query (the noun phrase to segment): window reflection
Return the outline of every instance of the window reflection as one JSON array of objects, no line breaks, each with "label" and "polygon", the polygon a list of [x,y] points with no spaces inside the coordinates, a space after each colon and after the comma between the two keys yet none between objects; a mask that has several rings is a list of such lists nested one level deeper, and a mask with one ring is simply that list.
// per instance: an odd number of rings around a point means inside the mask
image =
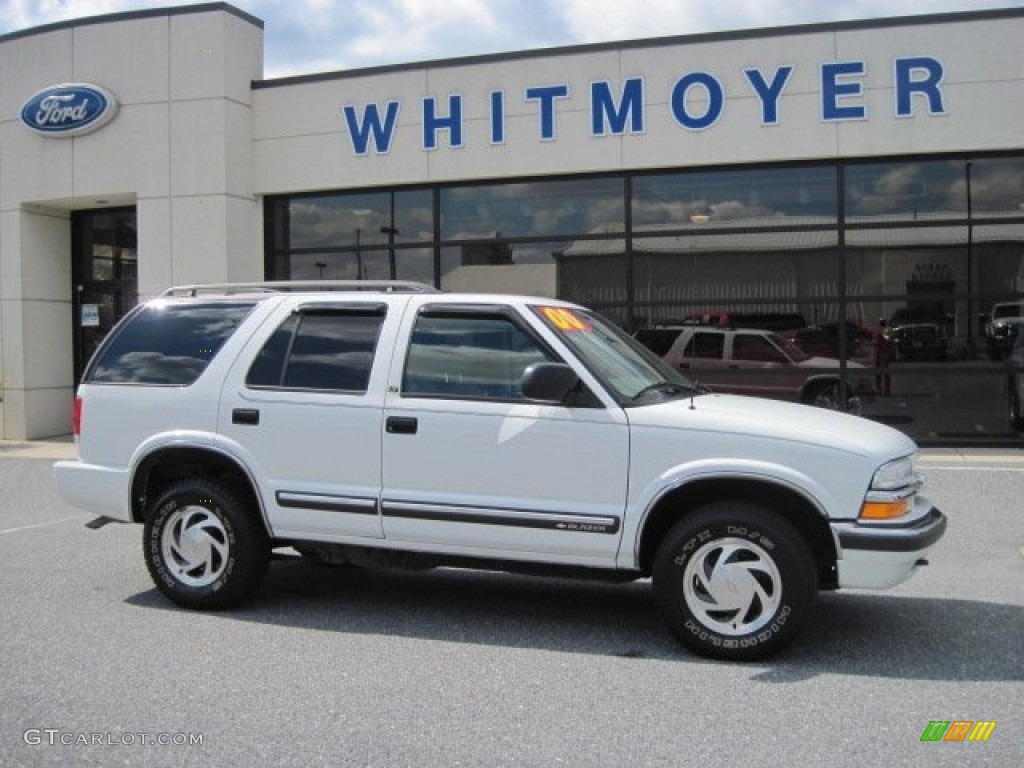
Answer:
[{"label": "window reflection", "polygon": [[559,278],[561,258],[568,244],[562,241],[517,243],[502,238],[487,242],[468,243],[460,246],[449,246],[442,249],[442,267],[441,286],[443,290],[517,294],[555,298],[560,293]]},{"label": "window reflection", "polygon": [[633,264],[634,305],[637,322],[643,325],[677,322],[694,315],[742,311],[796,312],[801,301],[813,300],[816,308],[808,323],[836,318],[838,302],[836,234],[832,232],[796,232],[790,233],[751,235],[745,233],[695,236],[637,238],[633,245]]},{"label": "window reflection", "polygon": [[[432,242],[433,238],[432,194],[430,190],[405,191],[304,196],[292,198],[289,205],[291,249],[357,247],[413,242]],[[394,217],[392,220],[392,199],[394,207]]]},{"label": "window reflection", "polygon": [[[1009,216],[1024,216],[1024,158],[960,160],[880,163],[848,166],[846,173],[846,203],[851,222],[865,223],[882,220],[916,220],[945,217],[965,218],[970,207],[972,217]],[[970,180],[970,201],[968,201],[968,165]]]},{"label": "window reflection", "polygon": [[441,239],[446,240],[471,239],[499,239],[503,237],[546,237],[616,231],[621,232],[625,227],[623,179],[608,178],[456,187],[441,189]]},{"label": "window reflection", "polygon": [[837,214],[836,193],[836,176],[834,168],[815,167],[807,168],[679,173],[636,177],[633,183],[633,226],[649,229],[696,225],[707,226],[763,226],[770,227],[834,223]]},{"label": "window reflection", "polygon": [[959,161],[926,161],[920,162],[877,163],[849,166],[846,171],[846,202],[847,214],[851,223],[859,223],[944,217],[963,218],[967,210],[966,177],[964,162]]}]

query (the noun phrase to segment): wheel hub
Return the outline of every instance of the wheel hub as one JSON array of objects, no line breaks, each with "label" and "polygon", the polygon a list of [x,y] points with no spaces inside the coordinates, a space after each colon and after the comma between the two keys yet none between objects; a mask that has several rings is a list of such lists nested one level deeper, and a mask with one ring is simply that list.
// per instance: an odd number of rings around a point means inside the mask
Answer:
[{"label": "wheel hub", "polygon": [[208,509],[198,506],[188,506],[175,511],[164,528],[161,545],[164,562],[178,580],[189,587],[204,587],[213,583],[221,576],[228,562],[228,539],[227,532],[219,518]]},{"label": "wheel hub", "polygon": [[724,538],[707,543],[696,552],[687,565],[684,574],[684,600],[691,613],[703,626],[720,634],[734,636],[744,635],[757,631],[773,618],[781,602],[782,580],[775,563],[764,549],[757,544],[741,538]]}]

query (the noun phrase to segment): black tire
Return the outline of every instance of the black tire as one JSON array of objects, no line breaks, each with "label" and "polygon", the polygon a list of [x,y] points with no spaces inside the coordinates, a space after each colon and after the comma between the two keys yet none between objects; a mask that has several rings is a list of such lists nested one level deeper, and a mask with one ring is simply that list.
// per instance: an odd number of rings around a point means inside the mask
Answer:
[{"label": "black tire", "polygon": [[185,608],[222,609],[237,605],[259,586],[266,572],[270,557],[269,539],[260,520],[246,509],[230,489],[214,481],[195,478],[176,483],[165,490],[151,507],[144,526],[144,557],[154,583],[170,600]]},{"label": "black tire", "polygon": [[841,410],[840,386],[838,382],[825,382],[813,384],[809,387],[802,401],[806,404],[831,410]]},{"label": "black tire", "polygon": [[816,563],[802,536],[785,520],[761,505],[740,501],[709,503],[678,522],[663,539],[655,558],[652,575],[655,602],[665,622],[683,644],[701,656],[739,661],[762,659],[774,655],[790,644],[813,610],[818,588]]}]

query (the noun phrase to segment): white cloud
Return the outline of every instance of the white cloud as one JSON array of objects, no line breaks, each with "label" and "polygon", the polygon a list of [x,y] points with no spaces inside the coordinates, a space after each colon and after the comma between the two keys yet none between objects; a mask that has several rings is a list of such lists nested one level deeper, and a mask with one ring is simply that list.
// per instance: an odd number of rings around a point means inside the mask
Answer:
[{"label": "white cloud", "polygon": [[[439,3],[428,0],[232,0],[235,7],[264,20],[266,75],[272,77],[566,45],[854,19],[974,10],[991,7],[991,3],[973,0],[702,0],[448,0]],[[0,34],[58,21],[123,11],[193,4],[202,0],[0,0]],[[1001,0],[1001,7],[1024,7],[1024,0]]]}]

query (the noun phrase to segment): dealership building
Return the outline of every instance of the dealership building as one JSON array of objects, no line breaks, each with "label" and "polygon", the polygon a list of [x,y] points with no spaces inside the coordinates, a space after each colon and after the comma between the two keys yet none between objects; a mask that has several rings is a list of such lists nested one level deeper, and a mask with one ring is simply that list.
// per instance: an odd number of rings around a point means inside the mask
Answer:
[{"label": "dealership building", "polygon": [[859,335],[903,314],[942,342],[941,355],[895,354],[889,369],[892,391],[863,410],[923,441],[1007,440],[1004,362],[989,353],[986,322],[995,305],[1024,300],[1024,10],[1003,9],[607,43],[264,79],[263,22],[223,2],[109,15],[38,27],[0,38],[0,437],[17,440],[67,434],[73,390],[89,356],[114,322],[138,302],[173,285],[267,280],[390,279],[421,281],[443,289],[551,295],[592,306],[631,331],[670,328],[695,317],[800,318],[801,325],[844,328],[833,350],[844,378],[874,374],[857,368]]}]

